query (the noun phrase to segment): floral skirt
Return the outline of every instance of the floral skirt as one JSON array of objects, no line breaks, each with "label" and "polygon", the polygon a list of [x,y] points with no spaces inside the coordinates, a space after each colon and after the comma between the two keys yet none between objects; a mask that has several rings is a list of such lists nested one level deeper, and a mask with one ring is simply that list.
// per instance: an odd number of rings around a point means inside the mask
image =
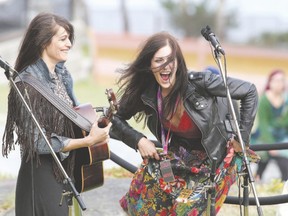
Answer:
[{"label": "floral skirt", "polygon": [[[169,215],[186,215],[197,216],[206,214],[207,206],[207,192],[206,187],[209,182],[210,170],[211,164],[205,152],[197,150],[187,151],[182,146],[176,150],[170,150],[168,154],[165,158],[170,160],[174,176],[174,180],[169,182],[165,182],[161,174],[159,162],[153,159],[144,160],[139,168],[134,175],[131,182],[129,190],[126,194],[120,201],[121,207],[130,215],[139,215],[143,216],[154,215],[164,216]],[[233,148],[228,145],[227,150],[227,155],[223,161],[216,170],[215,183],[215,210],[217,214],[225,200],[231,186],[236,180],[236,176],[243,168],[242,158],[241,153],[234,153]],[[249,160],[257,163],[260,159],[253,151],[249,150],[248,155]]]}]

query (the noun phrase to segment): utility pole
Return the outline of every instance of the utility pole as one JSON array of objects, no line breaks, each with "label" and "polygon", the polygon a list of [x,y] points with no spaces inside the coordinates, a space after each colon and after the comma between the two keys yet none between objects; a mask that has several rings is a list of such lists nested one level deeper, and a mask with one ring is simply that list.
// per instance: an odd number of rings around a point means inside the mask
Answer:
[{"label": "utility pole", "polygon": [[120,9],[122,17],[123,25],[123,30],[125,34],[129,33],[130,31],[128,19],[127,9],[126,4],[126,0],[121,0],[120,3]]},{"label": "utility pole", "polygon": [[225,28],[224,26],[225,22],[223,14],[225,3],[226,0],[219,0],[218,3],[218,5],[216,13],[216,31],[218,34],[219,39],[222,40],[224,38],[225,34]]},{"label": "utility pole", "polygon": [[76,1],[74,0],[70,0],[68,1],[69,13],[69,18],[70,20],[74,20],[75,18],[75,7]]}]

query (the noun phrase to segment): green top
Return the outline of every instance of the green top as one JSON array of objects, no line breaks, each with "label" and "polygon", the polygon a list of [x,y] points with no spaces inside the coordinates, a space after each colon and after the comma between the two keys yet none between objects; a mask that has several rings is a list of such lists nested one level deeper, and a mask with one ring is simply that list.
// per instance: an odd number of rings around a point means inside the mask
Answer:
[{"label": "green top", "polygon": [[[276,109],[270,102],[264,93],[260,98],[258,110],[256,120],[257,118],[256,124],[257,128],[254,134],[251,139],[251,144],[270,144],[284,142],[288,141],[288,103],[287,99],[282,106]],[[282,150],[278,153],[284,153],[288,157],[288,150]]]}]

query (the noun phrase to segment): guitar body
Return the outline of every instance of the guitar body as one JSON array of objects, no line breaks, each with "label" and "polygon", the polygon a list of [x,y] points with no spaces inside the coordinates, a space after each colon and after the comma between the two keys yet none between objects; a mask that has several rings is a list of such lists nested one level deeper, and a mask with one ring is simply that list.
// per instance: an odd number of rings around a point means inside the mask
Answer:
[{"label": "guitar body", "polygon": [[[108,144],[102,144],[100,145],[95,145],[91,147],[77,149],[75,159],[74,175],[75,181],[75,186],[78,192],[84,192],[98,187],[103,185],[104,181],[104,176],[103,161],[110,158]],[[92,155],[91,151],[95,153],[95,155]]]},{"label": "guitar body", "polygon": [[[74,173],[75,182],[75,186],[78,192],[84,192],[95,188],[103,185],[104,179],[103,161],[110,158],[110,154],[109,147],[107,143],[97,144],[88,147],[82,148],[76,150],[75,162]],[[90,104],[84,104],[75,108],[76,111],[91,122],[91,125],[96,119],[96,113],[93,108]],[[84,131],[75,125],[74,131],[76,138],[81,138],[85,136],[88,132]]]},{"label": "guitar body", "polygon": [[[96,144],[88,147],[82,148],[76,150],[75,162],[74,173],[75,182],[75,186],[78,192],[84,192],[95,188],[103,185],[104,181],[103,161],[110,158],[110,152],[108,144],[104,143],[105,144]],[[98,127],[103,128],[107,126],[115,113],[118,111],[119,106],[114,93],[112,89],[106,89],[106,93],[110,107],[106,110],[102,108],[103,113],[102,117],[98,119]],[[75,110],[81,115],[91,122],[91,126],[97,119],[96,112],[90,104],[84,104],[79,106],[75,107]],[[81,138],[87,135],[88,131],[84,131],[75,125],[74,131],[76,138]]]}]

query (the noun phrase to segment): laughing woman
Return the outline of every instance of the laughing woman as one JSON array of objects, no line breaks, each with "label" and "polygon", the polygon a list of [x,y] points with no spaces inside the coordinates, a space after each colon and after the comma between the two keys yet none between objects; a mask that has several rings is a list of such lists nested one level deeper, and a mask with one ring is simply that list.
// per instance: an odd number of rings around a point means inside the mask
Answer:
[{"label": "laughing woman", "polygon": [[[15,144],[14,133],[17,135],[16,143],[20,144],[21,154],[21,164],[17,179],[16,194],[16,202],[15,206],[16,216],[68,216],[68,204],[65,198],[61,206],[59,204],[64,190],[70,189],[65,187],[63,180],[63,176],[56,164],[44,139],[27,111],[22,104],[22,102],[13,88],[11,88],[8,99],[8,110],[7,119],[3,141],[3,155],[7,156]],[[73,92],[73,83],[71,75],[64,65],[68,58],[68,54],[74,42],[74,28],[65,18],[49,13],[39,13],[31,22],[23,39],[17,59],[15,68],[20,74],[14,74],[14,79],[23,80],[23,76],[31,76],[40,81],[41,84],[66,103],[72,108],[78,104]],[[75,155],[72,150],[92,145],[97,143],[108,142],[110,125],[103,129],[98,127],[97,123],[94,123],[88,136],[81,138],[75,138],[72,122],[60,112],[44,97],[31,86],[23,82],[17,82],[17,86],[26,99],[34,115],[50,143],[54,151],[61,161],[69,176],[73,179],[73,172]]]},{"label": "laughing woman", "polygon": [[[225,129],[221,113],[228,108],[217,102],[216,97],[225,97],[226,93],[224,84],[218,76],[210,72],[188,72],[185,61],[177,40],[168,33],[160,32],[148,38],[134,61],[128,67],[121,70],[122,75],[119,81],[120,109],[114,119],[110,134],[141,153],[143,162],[133,177],[129,190],[120,202],[123,209],[130,215],[204,215],[207,210],[207,203],[205,186],[209,183],[209,177],[213,157],[217,157],[216,181],[216,211],[218,212],[223,203],[231,185],[235,182],[237,171],[241,170],[241,146]],[[250,132],[256,112],[258,99],[256,88],[253,84],[240,80],[228,78],[228,82],[232,99],[241,101],[240,125],[244,142],[248,149]],[[161,148],[156,148],[155,144],[148,139],[141,133],[133,129],[127,122],[132,116],[139,122],[144,118],[149,129],[161,144]]]}]

